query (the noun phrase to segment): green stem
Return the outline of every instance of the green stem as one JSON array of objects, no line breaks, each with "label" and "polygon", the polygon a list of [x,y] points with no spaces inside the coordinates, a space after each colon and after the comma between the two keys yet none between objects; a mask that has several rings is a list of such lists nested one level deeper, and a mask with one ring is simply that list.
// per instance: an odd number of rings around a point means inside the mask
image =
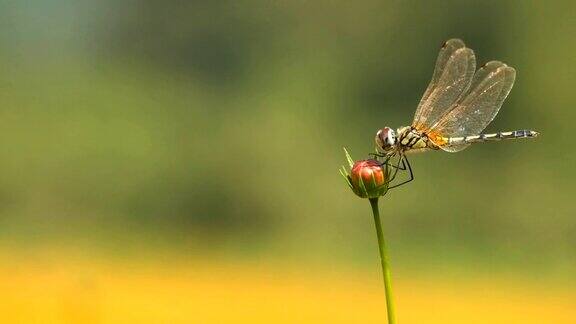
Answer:
[{"label": "green stem", "polygon": [[385,291],[387,311],[388,320],[388,324],[396,324],[394,307],[392,295],[391,278],[390,269],[388,261],[388,256],[387,249],[385,244],[383,232],[380,217],[378,205],[378,197],[369,199],[371,205],[375,223],[379,246],[379,250],[382,268]]}]

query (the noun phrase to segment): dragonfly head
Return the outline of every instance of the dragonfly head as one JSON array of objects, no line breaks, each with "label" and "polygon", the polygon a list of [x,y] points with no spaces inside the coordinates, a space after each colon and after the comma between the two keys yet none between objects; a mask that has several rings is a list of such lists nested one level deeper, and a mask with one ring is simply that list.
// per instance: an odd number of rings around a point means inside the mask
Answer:
[{"label": "dragonfly head", "polygon": [[375,137],[375,141],[378,149],[381,153],[387,153],[395,150],[396,146],[396,134],[393,129],[388,127],[384,127],[378,131]]}]

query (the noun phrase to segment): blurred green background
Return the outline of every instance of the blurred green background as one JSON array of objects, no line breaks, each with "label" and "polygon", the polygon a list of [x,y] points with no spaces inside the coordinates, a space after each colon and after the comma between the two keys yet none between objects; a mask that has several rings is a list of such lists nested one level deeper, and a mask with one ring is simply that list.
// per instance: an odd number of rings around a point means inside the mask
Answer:
[{"label": "blurred green background", "polygon": [[416,181],[389,193],[380,203],[396,273],[456,273],[509,274],[558,280],[564,285],[576,269],[576,208],[573,201],[576,155],[573,145],[576,93],[576,7],[572,1],[521,2],[509,1],[278,1],[256,0],[234,1],[92,1],[33,1],[0,3],[0,250],[6,259],[29,258],[53,247],[89,257],[154,259],[158,255],[172,255],[174,259],[261,264],[288,264],[301,270],[310,267],[368,269],[378,276],[376,240],[368,203],[353,196],[337,173],[345,162],[342,147],[346,146],[357,160],[373,150],[374,132],[381,127],[408,125],[431,75],[440,45],[449,38],[459,37],[476,52],[478,65],[497,58],[518,69],[516,84],[488,131],[535,129],[542,134],[537,140],[478,145],[457,154],[434,152],[411,157]]}]

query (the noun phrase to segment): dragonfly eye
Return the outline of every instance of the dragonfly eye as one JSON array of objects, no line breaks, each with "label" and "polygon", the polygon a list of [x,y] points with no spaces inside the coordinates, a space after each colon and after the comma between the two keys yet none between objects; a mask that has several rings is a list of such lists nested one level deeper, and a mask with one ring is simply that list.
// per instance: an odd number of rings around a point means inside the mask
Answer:
[{"label": "dragonfly eye", "polygon": [[389,151],[393,149],[396,143],[396,135],[394,130],[388,127],[385,127],[377,132],[375,139],[378,148],[384,151],[385,152]]}]

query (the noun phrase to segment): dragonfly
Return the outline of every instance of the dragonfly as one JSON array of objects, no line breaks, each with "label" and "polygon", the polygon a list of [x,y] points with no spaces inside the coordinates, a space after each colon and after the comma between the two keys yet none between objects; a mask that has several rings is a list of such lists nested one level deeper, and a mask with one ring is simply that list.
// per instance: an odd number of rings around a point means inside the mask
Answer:
[{"label": "dragonfly", "polygon": [[[474,143],[537,137],[539,133],[532,130],[520,130],[490,133],[483,133],[484,129],[492,122],[513,86],[516,74],[515,69],[499,61],[490,61],[476,71],[476,60],[474,52],[459,39],[450,39],[442,45],[436,63],[432,78],[417,108],[411,126],[403,126],[395,130],[389,127],[385,127],[377,131],[375,138],[377,153],[373,153],[374,156],[383,158],[383,163],[394,167],[395,171],[388,181],[393,181],[399,170],[409,170],[409,176],[407,180],[389,187],[393,188],[408,183],[415,178],[406,154],[419,151],[440,150],[448,152],[459,152]],[[392,158],[398,158],[397,162],[391,163]]]}]

